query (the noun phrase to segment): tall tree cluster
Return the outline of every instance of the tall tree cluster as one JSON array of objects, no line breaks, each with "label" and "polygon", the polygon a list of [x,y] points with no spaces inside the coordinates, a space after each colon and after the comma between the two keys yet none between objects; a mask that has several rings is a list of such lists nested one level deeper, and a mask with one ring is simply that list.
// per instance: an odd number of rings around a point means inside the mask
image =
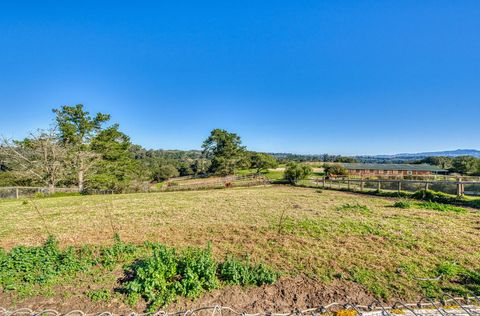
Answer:
[{"label": "tall tree cluster", "polygon": [[242,144],[240,136],[221,129],[214,129],[203,143],[202,150],[181,151],[177,150],[148,150],[133,144],[128,136],[121,131],[118,124],[110,124],[110,115],[102,113],[91,115],[82,104],[72,106],[66,105],[53,110],[54,116],[52,128],[47,130],[38,130],[23,140],[13,140],[3,139],[0,144],[0,186],[11,185],[45,186],[52,192],[59,186],[76,186],[80,192],[89,192],[97,190],[111,190],[119,192],[129,190],[143,189],[153,182],[160,182],[178,176],[230,175],[239,169],[251,168],[260,173],[277,166],[277,159],[265,153],[248,152]]},{"label": "tall tree cluster", "polygon": [[447,170],[454,173],[458,173],[464,175],[480,175],[480,158],[476,158],[472,156],[465,156],[451,157],[439,156],[437,157],[428,157],[418,162],[421,163],[426,163],[438,166],[443,169]]},{"label": "tall tree cluster", "polygon": [[23,140],[19,141],[3,139],[0,149],[0,159],[5,170],[19,183],[26,182],[32,185],[40,185],[47,186],[52,193],[57,185],[76,185],[80,192],[98,189],[106,189],[120,191],[135,172],[135,161],[130,150],[130,139],[119,130],[119,125],[106,126],[110,119],[110,115],[99,113],[92,117],[84,108],[82,104],[74,106],[64,106],[53,110],[55,117],[53,127],[48,130],[39,130]]}]

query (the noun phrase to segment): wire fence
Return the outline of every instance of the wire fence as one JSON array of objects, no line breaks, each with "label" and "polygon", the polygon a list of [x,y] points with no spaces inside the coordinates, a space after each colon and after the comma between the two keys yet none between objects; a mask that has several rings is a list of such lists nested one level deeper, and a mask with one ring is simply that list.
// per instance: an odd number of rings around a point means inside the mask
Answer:
[{"label": "wire fence", "polygon": [[392,305],[386,305],[377,300],[368,305],[360,305],[352,303],[332,303],[302,310],[297,309],[287,312],[260,312],[252,313],[242,312],[230,307],[226,306],[217,305],[173,312],[161,311],[146,313],[136,313],[134,312],[121,314],[109,312],[90,313],[79,310],[74,310],[64,313],[62,313],[54,309],[48,309],[37,311],[27,308],[14,309],[10,310],[0,307],[0,316],[101,316],[115,316],[119,315],[138,316],[201,316],[199,315],[221,316],[311,316],[330,314],[344,315],[375,316],[411,315],[418,316],[430,315],[451,316],[456,315],[480,316],[480,298],[475,295],[463,297],[454,297],[446,293],[440,300],[436,301],[425,297],[415,303],[405,303],[400,301],[396,302]]},{"label": "wire fence", "polygon": [[[209,178],[181,177],[166,181],[164,185],[160,187],[156,187],[149,185],[137,186],[134,188],[126,189],[120,192],[113,190],[101,190],[89,189],[84,193],[94,195],[100,195],[124,193],[150,193],[155,192],[178,191],[202,190],[241,187],[246,187],[270,184],[270,182],[265,176],[257,174],[243,175],[221,177]],[[12,199],[27,198],[37,196],[47,196],[52,195],[51,189],[44,187],[34,187],[18,186],[16,187],[0,187],[0,199]],[[80,194],[77,187],[71,188],[55,188],[53,194],[60,195],[61,194]]]}]

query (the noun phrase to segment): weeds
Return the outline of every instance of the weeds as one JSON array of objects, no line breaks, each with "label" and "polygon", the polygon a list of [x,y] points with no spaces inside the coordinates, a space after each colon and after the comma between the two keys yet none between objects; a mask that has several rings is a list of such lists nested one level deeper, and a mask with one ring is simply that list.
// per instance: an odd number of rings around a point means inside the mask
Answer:
[{"label": "weeds", "polygon": [[228,284],[241,285],[255,285],[259,286],[265,284],[271,284],[275,283],[279,275],[277,272],[262,264],[253,265],[248,261],[241,261],[229,256],[219,267],[218,274],[222,281]]},{"label": "weeds", "polygon": [[29,288],[36,286],[49,286],[60,282],[67,276],[75,275],[76,273],[87,271],[98,264],[105,268],[109,268],[123,262],[132,256],[137,247],[123,243],[117,235],[114,245],[109,247],[101,247],[99,252],[96,248],[85,246],[81,248],[68,247],[63,250],[59,248],[57,240],[53,236],[49,236],[43,245],[38,247],[29,247],[21,246],[13,248],[10,252],[0,251],[0,287],[5,291],[29,292]]},{"label": "weeds", "polygon": [[229,256],[220,266],[214,261],[210,247],[203,249],[191,248],[179,253],[173,248],[169,248],[163,245],[150,243],[149,247],[153,248],[152,255],[127,267],[127,275],[133,275],[131,279],[125,282],[124,287],[127,294],[128,304],[135,305],[139,298],[143,297],[147,302],[149,312],[174,302],[178,296],[190,298],[196,298],[202,293],[220,287],[220,280],[227,284],[252,285],[273,284],[276,280],[279,274],[262,264],[252,265],[247,262],[241,262]]},{"label": "weeds", "polygon": [[95,303],[98,302],[108,302],[111,300],[112,296],[112,294],[110,290],[108,289],[100,289],[98,290],[94,290],[86,291],[85,294],[91,301]]},{"label": "weeds", "polygon": [[398,208],[404,209],[408,209],[412,207],[412,203],[408,201],[404,200],[406,201],[398,201],[394,203],[393,207]]}]

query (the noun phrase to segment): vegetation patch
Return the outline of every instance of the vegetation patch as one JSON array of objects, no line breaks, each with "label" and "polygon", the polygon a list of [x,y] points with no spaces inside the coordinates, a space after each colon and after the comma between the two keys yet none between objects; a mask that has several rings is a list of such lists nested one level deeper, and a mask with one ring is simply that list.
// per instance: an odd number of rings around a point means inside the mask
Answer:
[{"label": "vegetation patch", "polygon": [[95,303],[98,302],[108,302],[111,300],[112,296],[112,292],[108,289],[100,289],[96,290],[90,290],[85,292],[85,294],[91,301]]},{"label": "vegetation patch", "polygon": [[210,246],[204,249],[190,248],[179,253],[173,248],[169,248],[160,244],[148,243],[152,250],[152,255],[144,259],[135,262],[127,268],[127,274],[133,277],[124,284],[129,303],[134,305],[142,296],[148,304],[148,310],[153,311],[174,301],[179,296],[190,298],[196,298],[202,293],[219,287],[222,280],[227,284],[254,285],[273,284],[278,277],[278,273],[262,264],[255,265],[237,260],[229,256],[220,266],[213,258]]},{"label": "vegetation patch", "polygon": [[[460,197],[440,192],[429,190],[420,190],[415,192],[399,191],[401,192],[395,191],[371,190],[369,191],[355,191],[355,193],[362,194],[379,196],[386,197],[403,198],[407,198],[425,201],[468,207],[480,209],[480,199],[478,198],[465,197],[465,196]],[[347,189],[337,189],[343,191],[352,191]]]},{"label": "vegetation patch", "polygon": [[412,203],[408,201],[398,201],[394,203],[393,207],[398,208],[404,209],[408,209],[412,207]]},{"label": "vegetation patch", "polygon": [[42,246],[34,247],[19,246],[14,248],[7,252],[0,249],[0,286],[5,292],[14,291],[24,295],[28,295],[37,287],[47,287],[52,285],[61,283],[65,277],[73,276],[77,273],[86,271],[97,265],[104,267],[109,267],[120,262],[124,262],[127,257],[132,255],[136,250],[135,246],[123,243],[117,236],[114,245],[109,247],[87,247],[75,248],[71,246],[64,249],[60,249],[57,241],[54,237],[50,236]]},{"label": "vegetation patch", "polygon": [[467,213],[466,212],[468,211],[466,209],[459,207],[451,205],[434,202],[420,202],[422,203],[417,203],[415,206],[419,208],[433,210],[444,212]]},{"label": "vegetation patch", "polygon": [[442,212],[446,212],[465,213],[467,212],[467,210],[461,207],[455,206],[453,205],[434,202],[428,201],[424,202],[420,202],[414,203],[410,201],[404,200],[402,201],[398,201],[393,204],[393,207],[398,208],[404,209],[417,208],[423,209],[434,210]]},{"label": "vegetation patch", "polygon": [[453,293],[459,295],[472,295],[470,294],[480,295],[480,270],[475,270],[462,266],[455,262],[447,261],[439,264],[430,274],[435,277],[421,282],[421,285],[424,291],[424,294],[430,297],[438,297],[443,293]]},{"label": "vegetation patch", "polygon": [[197,297],[203,292],[217,288],[219,284],[216,275],[217,264],[213,259],[210,248],[202,249],[196,249],[192,248],[182,253],[177,253],[175,249],[158,244],[149,244],[153,248],[152,255],[142,260],[135,262],[127,268],[127,274],[132,275],[132,279],[128,281],[124,284],[129,303],[135,305],[139,298],[142,297],[147,301],[149,310],[152,311],[173,301],[179,296],[183,296],[191,298]]},{"label": "vegetation patch", "polygon": [[221,280],[228,284],[239,285],[253,285],[260,286],[264,284],[274,284],[280,274],[278,272],[263,264],[258,264],[254,265],[249,262],[249,260],[245,261],[241,261],[230,256],[219,266],[219,276]]}]

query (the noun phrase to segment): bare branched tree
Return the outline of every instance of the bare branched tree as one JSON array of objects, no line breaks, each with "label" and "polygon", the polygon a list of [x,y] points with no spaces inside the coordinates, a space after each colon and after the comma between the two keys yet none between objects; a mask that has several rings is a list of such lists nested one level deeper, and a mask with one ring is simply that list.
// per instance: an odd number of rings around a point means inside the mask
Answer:
[{"label": "bare branched tree", "polygon": [[28,137],[21,141],[14,141],[3,137],[0,144],[0,155],[4,165],[10,170],[10,172],[20,179],[27,177],[34,179],[48,187],[50,193],[54,192],[55,188],[60,181],[64,180],[67,175],[67,169],[66,160],[67,150],[58,139],[55,129],[39,130]]}]

